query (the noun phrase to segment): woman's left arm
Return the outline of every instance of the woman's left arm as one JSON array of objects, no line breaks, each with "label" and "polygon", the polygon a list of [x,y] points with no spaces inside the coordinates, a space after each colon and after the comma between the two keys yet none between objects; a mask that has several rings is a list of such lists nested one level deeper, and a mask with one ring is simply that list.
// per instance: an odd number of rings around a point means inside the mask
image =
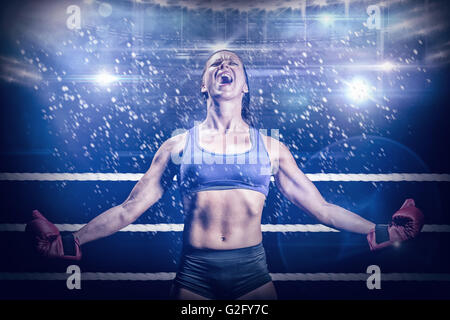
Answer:
[{"label": "woman's left arm", "polygon": [[375,228],[375,224],[365,219],[360,216],[341,207],[327,202],[322,196],[318,190],[308,177],[299,169],[291,153],[283,143],[279,142],[274,142],[279,144],[277,149],[277,157],[278,167],[274,175],[275,181],[278,187],[285,197],[300,208],[316,218],[322,223],[334,228],[362,234],[367,234]]}]

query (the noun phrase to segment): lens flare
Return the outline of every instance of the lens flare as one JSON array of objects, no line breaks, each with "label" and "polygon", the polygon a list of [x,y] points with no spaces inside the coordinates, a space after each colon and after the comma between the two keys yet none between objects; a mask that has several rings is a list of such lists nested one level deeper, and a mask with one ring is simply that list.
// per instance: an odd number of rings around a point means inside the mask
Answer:
[{"label": "lens flare", "polygon": [[326,26],[331,26],[329,25],[333,24],[334,20],[333,16],[329,14],[323,14],[319,17],[319,21]]},{"label": "lens flare", "polygon": [[394,69],[394,65],[389,61],[384,62],[381,66],[380,66],[383,71],[387,71],[388,72],[393,70]]},{"label": "lens flare", "polygon": [[102,72],[96,76],[96,82],[103,86],[105,86],[114,82],[117,81],[117,77],[106,72]]},{"label": "lens flare", "polygon": [[350,99],[356,102],[363,102],[367,100],[369,98],[370,94],[370,87],[366,81],[363,79],[357,78],[348,84],[348,95]]}]

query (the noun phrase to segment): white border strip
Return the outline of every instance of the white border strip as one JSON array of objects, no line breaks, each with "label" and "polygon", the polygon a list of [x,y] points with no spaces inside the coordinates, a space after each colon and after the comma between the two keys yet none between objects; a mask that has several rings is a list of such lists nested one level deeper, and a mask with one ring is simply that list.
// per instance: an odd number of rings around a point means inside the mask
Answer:
[{"label": "white border strip", "polygon": [[144,175],[139,173],[0,173],[0,181],[137,181]]},{"label": "white border strip", "polygon": [[[399,182],[403,181],[416,182],[450,182],[450,174],[405,173],[373,174],[361,174],[350,173],[346,174],[330,173],[314,173],[305,175],[312,181],[335,181],[348,182],[352,181],[367,182]],[[144,175],[141,173],[0,173],[0,181],[137,181]],[[175,181],[178,176],[174,176]],[[275,180],[271,176],[271,181]]]},{"label": "white border strip", "polygon": [[[319,224],[263,224],[261,227],[262,232],[283,232],[281,233],[290,232],[339,232],[341,231]],[[120,230],[122,232],[179,232],[183,231],[184,224],[132,224]],[[444,225],[431,224],[427,225],[424,225],[421,232],[434,232],[445,233],[450,232],[450,225]],[[25,231],[26,224],[0,224],[0,232],[21,232]],[[86,224],[54,224],[61,232],[65,231],[74,232],[82,228]]]},{"label": "white border strip", "polygon": [[[175,279],[176,272],[138,273],[115,273],[109,272],[105,273],[87,272],[81,273],[81,280],[98,281],[169,281]],[[270,273],[273,281],[366,281],[369,275],[365,273]],[[446,273],[381,273],[381,281],[434,281],[441,282],[450,281],[450,274]],[[0,281],[10,280],[14,281],[27,280],[25,281],[38,280],[44,281],[57,280],[67,280],[69,275],[65,273],[40,273],[31,272],[27,273],[0,273]]]}]

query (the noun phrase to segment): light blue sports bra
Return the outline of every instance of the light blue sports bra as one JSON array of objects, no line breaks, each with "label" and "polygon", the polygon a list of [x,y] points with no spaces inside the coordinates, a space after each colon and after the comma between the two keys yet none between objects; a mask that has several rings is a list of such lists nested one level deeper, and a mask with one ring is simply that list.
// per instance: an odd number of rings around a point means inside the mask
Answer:
[{"label": "light blue sports bra", "polygon": [[198,126],[195,126],[189,130],[185,147],[181,158],[179,186],[182,195],[207,190],[239,189],[240,188],[254,190],[263,193],[266,197],[269,190],[269,186],[271,174],[271,165],[269,156],[262,139],[261,135],[256,128],[250,127],[250,131],[251,149],[247,152],[234,154],[222,154],[210,152],[199,146]]}]

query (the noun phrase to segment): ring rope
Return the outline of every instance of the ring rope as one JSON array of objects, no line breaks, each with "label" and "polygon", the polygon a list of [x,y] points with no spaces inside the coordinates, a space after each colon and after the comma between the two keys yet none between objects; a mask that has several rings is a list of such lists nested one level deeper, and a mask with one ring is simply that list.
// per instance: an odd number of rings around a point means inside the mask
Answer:
[{"label": "ring rope", "polygon": [[[406,173],[371,174],[356,173],[349,173],[345,174],[337,173],[307,173],[306,176],[312,181],[335,181],[348,182],[352,181],[365,182],[400,182],[404,181],[413,182],[450,182],[450,174]],[[137,181],[144,175],[141,173],[0,173],[0,181]],[[177,176],[174,176],[173,180],[177,181]],[[273,175],[270,181],[274,181]]]},{"label": "ring rope", "polygon": [[[0,173],[0,181],[137,181],[144,175],[137,173]],[[382,182],[408,181],[431,182],[450,182],[450,174],[426,174],[402,173],[380,174],[349,174],[318,173],[305,175],[312,181],[343,181]],[[366,281],[368,275],[363,273],[271,273],[272,281]],[[83,280],[120,281],[153,281],[160,280],[164,281],[171,280],[175,277],[175,273],[160,272],[156,273],[101,273],[85,272],[81,274]],[[431,274],[417,273],[382,273],[381,277],[383,281],[450,281],[450,274],[443,274],[435,273]],[[261,226],[263,232],[339,232],[339,231],[319,224],[315,225],[289,224],[281,225],[265,224]],[[0,280],[66,280],[68,275],[64,273],[0,273]],[[119,230],[123,232],[179,232],[183,230],[183,224],[133,224]],[[422,232],[450,232],[450,225],[424,225]],[[0,224],[0,232],[7,231],[24,231],[26,224]],[[77,231],[85,224],[55,224],[60,231]]]},{"label": "ring rope", "polygon": [[[339,232],[341,231],[319,224],[262,224],[261,227],[262,232],[283,232],[281,233],[290,232]],[[118,231],[125,232],[182,232],[184,225],[182,224],[132,224]],[[421,232],[432,232],[445,233],[450,232],[450,225],[428,224],[430,225],[424,225]],[[26,224],[0,224],[0,232],[21,232],[25,231]],[[62,232],[66,231],[73,232],[77,231],[82,228],[86,224],[55,224],[56,227]]]},{"label": "ring rope", "polygon": [[[98,281],[165,281],[174,280],[176,273],[174,272],[140,273],[134,273],[128,272],[116,273],[108,272],[104,273],[98,272],[81,272],[81,280]],[[270,273],[273,281],[366,281],[369,275],[365,273]],[[381,281],[450,281],[450,274],[446,273],[380,273]],[[69,274],[63,273],[41,273],[37,272],[19,273],[0,273],[0,281],[10,280],[14,281],[23,280],[42,280],[46,281],[53,280],[67,280]]]}]

